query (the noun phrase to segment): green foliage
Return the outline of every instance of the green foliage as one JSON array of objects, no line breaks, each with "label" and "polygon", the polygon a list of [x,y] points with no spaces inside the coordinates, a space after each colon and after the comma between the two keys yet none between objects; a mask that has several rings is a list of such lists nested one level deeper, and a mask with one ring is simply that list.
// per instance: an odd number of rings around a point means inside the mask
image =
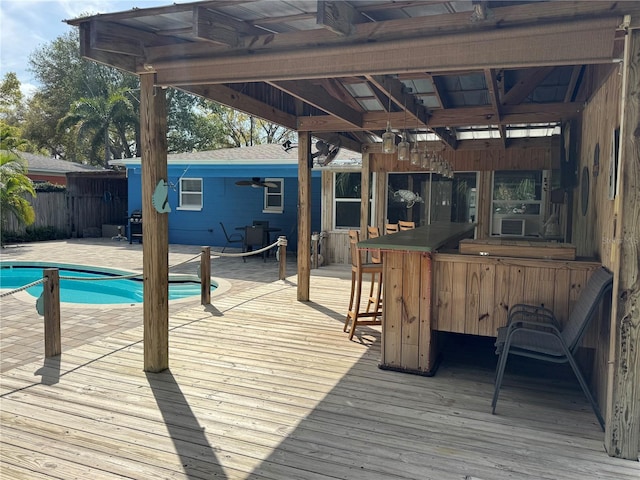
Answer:
[{"label": "green foliage", "polygon": [[[41,88],[30,98],[20,121],[22,136],[32,142],[37,150],[45,149],[48,154],[71,161],[104,165],[111,158],[140,156],[139,109],[139,81],[136,76],[102,65],[82,59],[79,54],[79,35],[75,29],[34,50],[29,59],[29,68]],[[295,133],[282,127],[227,108],[180,90],[169,88],[167,92],[167,144],[169,153],[200,151],[228,147],[282,142],[295,139]],[[6,87],[8,92],[16,92],[16,84],[8,77]]]},{"label": "green foliage", "polygon": [[55,184],[48,182],[41,182],[33,184],[35,188],[36,192],[66,192],[67,188],[65,185],[61,185]]},{"label": "green foliage", "polygon": [[35,196],[36,194],[32,181],[26,176],[27,169],[26,165],[20,157],[9,151],[4,150],[0,152],[0,212],[2,225],[5,226],[9,215],[14,215],[20,224],[31,225],[35,220],[35,212],[30,204],[24,197],[25,192]]},{"label": "green foliage", "polygon": [[20,123],[24,114],[23,95],[20,89],[21,84],[14,72],[7,72],[0,83],[0,120],[11,125],[16,125]]},{"label": "green foliage", "polygon": [[[135,139],[135,133],[138,122],[138,117],[128,96],[129,89],[120,88],[105,96],[89,97],[83,97],[73,103],[70,110],[58,123],[58,130],[68,130],[75,127],[78,138],[88,138],[90,149],[90,158],[92,163],[96,164],[103,163],[104,168],[108,168],[108,161],[112,158],[131,158],[132,154],[129,142],[131,138]],[[105,159],[101,163],[98,154],[102,150]]]},{"label": "green foliage", "polygon": [[9,243],[44,241],[63,239],[69,238],[69,235],[65,232],[52,226],[40,227],[30,226],[26,228],[24,233],[15,232],[2,230],[1,235],[2,235],[1,242],[3,245]]}]

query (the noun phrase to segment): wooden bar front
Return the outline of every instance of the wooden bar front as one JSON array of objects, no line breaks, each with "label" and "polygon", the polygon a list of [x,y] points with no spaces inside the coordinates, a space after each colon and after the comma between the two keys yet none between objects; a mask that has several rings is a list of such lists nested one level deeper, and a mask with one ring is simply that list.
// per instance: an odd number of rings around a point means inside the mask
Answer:
[{"label": "wooden bar front", "polygon": [[[497,328],[506,325],[508,308],[518,302],[544,306],[553,310],[561,324],[565,323],[572,307],[592,272],[601,265],[597,262],[504,257],[480,255],[464,255],[456,253],[440,253],[422,243],[409,248],[404,245],[400,233],[360,242],[362,248],[381,248],[383,252],[384,277],[381,360],[380,368],[431,376],[434,372],[437,355],[435,339],[435,330],[491,337],[496,335]],[[595,345],[596,339],[588,334],[584,344]],[[414,232],[413,239],[420,238],[420,232]]]}]

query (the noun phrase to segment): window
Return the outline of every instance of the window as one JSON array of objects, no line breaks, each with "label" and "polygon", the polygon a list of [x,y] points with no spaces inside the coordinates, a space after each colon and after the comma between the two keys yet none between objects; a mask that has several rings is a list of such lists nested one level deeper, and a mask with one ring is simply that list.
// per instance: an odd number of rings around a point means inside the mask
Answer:
[{"label": "window", "polygon": [[[334,229],[359,229],[360,225],[361,193],[361,172],[334,172]],[[371,199],[371,190],[370,193],[369,218],[372,218]]]},{"label": "window", "polygon": [[203,203],[202,180],[201,178],[180,178],[180,204],[178,208],[184,210],[201,210]]},{"label": "window", "polygon": [[[544,207],[545,193],[549,186],[548,181],[548,173],[541,171],[495,171],[493,181],[492,206],[492,235],[504,235],[504,219],[511,225],[516,225],[509,220],[519,220],[519,226],[516,230],[521,233],[524,229],[525,235],[534,235],[538,233],[544,216]],[[507,234],[516,235],[509,229]]]},{"label": "window", "polygon": [[284,179],[280,178],[265,178],[265,181],[277,185],[274,187],[264,187],[264,202],[263,213],[283,213],[284,207],[284,201],[283,194],[284,196],[283,187]]},{"label": "window", "polygon": [[415,221],[416,227],[441,222],[451,222],[466,223],[476,221],[476,194],[477,172],[460,172],[455,174],[453,179],[446,178],[439,174],[425,173],[392,173],[388,174],[387,213],[386,218],[389,223],[396,223],[400,220],[407,221]]}]

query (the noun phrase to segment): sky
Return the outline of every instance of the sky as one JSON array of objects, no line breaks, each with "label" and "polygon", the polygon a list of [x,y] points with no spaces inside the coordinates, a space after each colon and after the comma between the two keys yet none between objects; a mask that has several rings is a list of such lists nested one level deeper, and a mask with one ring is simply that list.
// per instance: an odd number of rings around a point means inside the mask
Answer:
[{"label": "sky", "polygon": [[146,8],[186,2],[171,0],[0,0],[0,78],[4,78],[6,73],[15,72],[22,85],[22,90],[27,96],[37,87],[37,83],[29,69],[28,59],[31,53],[49,43],[59,36],[73,29],[62,20],[77,18],[86,14],[109,13],[129,10],[133,8]]}]

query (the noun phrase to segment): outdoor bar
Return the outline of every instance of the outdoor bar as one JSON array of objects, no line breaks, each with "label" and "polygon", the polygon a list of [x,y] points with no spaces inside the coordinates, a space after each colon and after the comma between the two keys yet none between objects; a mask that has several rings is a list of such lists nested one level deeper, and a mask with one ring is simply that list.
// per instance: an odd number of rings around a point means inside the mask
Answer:
[{"label": "outdoor bar", "polygon": [[[562,326],[566,322],[570,306],[592,272],[600,266],[600,262],[568,260],[559,261],[552,258],[534,258],[529,253],[529,248],[522,246],[519,259],[517,244],[507,255],[493,255],[486,250],[474,255],[461,253],[457,246],[476,242],[462,239],[473,234],[474,225],[459,223],[444,223],[420,227],[412,230],[382,236],[359,242],[359,247],[366,250],[380,250],[383,255],[383,275],[382,342],[380,368],[430,376],[436,373],[438,357],[436,337],[437,331],[494,337],[499,327],[506,326],[509,306],[521,303],[535,304],[554,310]],[[572,250],[568,244],[539,242],[533,249],[557,251]],[[597,339],[593,336],[584,342],[594,347]]]}]

